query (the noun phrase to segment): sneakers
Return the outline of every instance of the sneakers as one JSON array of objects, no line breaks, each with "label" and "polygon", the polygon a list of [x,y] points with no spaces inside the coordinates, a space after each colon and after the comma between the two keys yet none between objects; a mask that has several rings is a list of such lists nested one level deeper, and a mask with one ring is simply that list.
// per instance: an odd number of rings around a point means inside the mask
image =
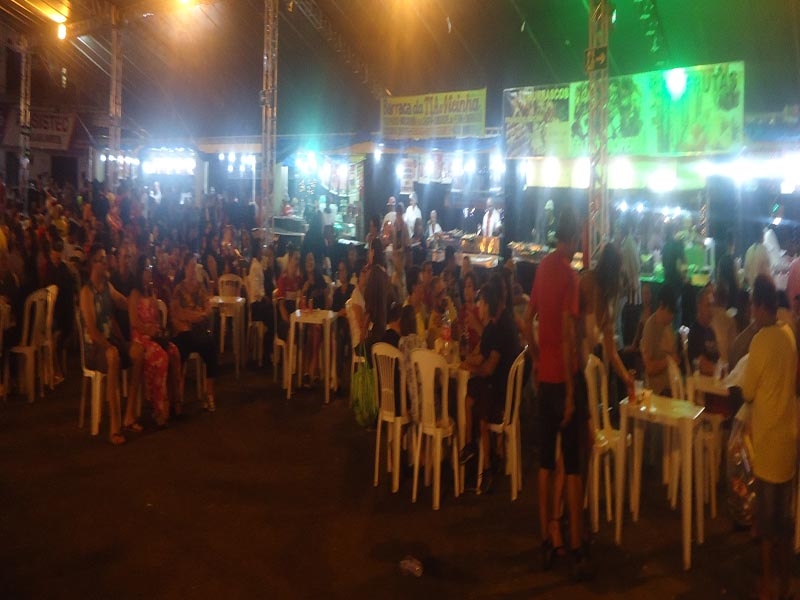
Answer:
[{"label": "sneakers", "polygon": [[459,461],[461,465],[464,465],[476,456],[477,448],[475,442],[469,442],[463,447],[459,453]]}]

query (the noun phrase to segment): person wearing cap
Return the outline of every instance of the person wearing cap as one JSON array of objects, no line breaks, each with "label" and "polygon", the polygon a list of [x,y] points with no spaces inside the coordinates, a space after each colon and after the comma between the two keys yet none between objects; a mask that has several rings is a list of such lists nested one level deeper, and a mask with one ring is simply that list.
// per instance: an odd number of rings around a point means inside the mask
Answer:
[{"label": "person wearing cap", "polygon": [[396,216],[396,209],[395,211],[396,203],[396,199],[394,196],[390,196],[387,201],[386,208],[387,206],[387,211],[383,219],[383,224],[390,223],[394,223]]},{"label": "person wearing cap", "polygon": [[485,212],[482,222],[482,227],[481,231],[483,236],[494,236],[499,235],[501,226],[502,224],[499,212],[494,207],[493,199],[491,196],[486,199]]},{"label": "person wearing cap", "polygon": [[411,192],[409,195],[409,204],[404,215],[404,220],[410,237],[413,237],[414,233],[414,226],[417,219],[422,219],[422,214],[417,202],[417,198],[415,192]]},{"label": "person wearing cap", "polygon": [[62,259],[64,243],[62,238],[58,237],[53,240],[50,253],[50,259],[46,265],[42,285],[44,286],[55,285],[58,290],[53,313],[54,320],[53,324],[55,344],[54,355],[54,363],[55,367],[54,380],[56,384],[61,383],[64,379],[62,368],[64,368],[56,358],[62,355],[60,351],[66,339],[68,339],[72,331],[75,311],[75,281],[69,269]]},{"label": "person wearing cap", "polygon": [[542,228],[544,232],[544,238],[543,243],[550,245],[554,245],[556,242],[556,222],[554,214],[554,204],[552,199],[548,199],[545,204],[544,209],[545,213],[544,218],[544,227]]}]

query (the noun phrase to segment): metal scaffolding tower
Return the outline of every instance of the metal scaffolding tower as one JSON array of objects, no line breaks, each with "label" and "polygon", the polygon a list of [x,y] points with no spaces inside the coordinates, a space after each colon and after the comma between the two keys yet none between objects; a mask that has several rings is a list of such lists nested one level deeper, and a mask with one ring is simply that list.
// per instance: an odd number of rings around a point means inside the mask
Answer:
[{"label": "metal scaffolding tower", "polygon": [[274,194],[275,187],[277,123],[277,84],[278,62],[278,16],[279,0],[264,0],[264,35],[262,85],[260,101],[262,109],[261,199],[260,204],[261,224],[265,231],[264,242],[271,242]]},{"label": "metal scaffolding tower", "polygon": [[24,37],[20,40],[21,66],[21,81],[19,111],[19,130],[20,134],[19,147],[19,177],[18,181],[19,199],[22,200],[27,211],[27,192],[29,175],[30,153],[31,118],[31,55]]},{"label": "metal scaffolding tower", "polygon": [[585,64],[589,79],[589,123],[588,136],[590,159],[589,200],[589,231],[588,248],[584,248],[584,265],[594,262],[602,246],[608,239],[610,229],[608,203],[608,116],[609,86],[608,51],[611,10],[608,0],[591,0],[589,15],[589,40]]}]

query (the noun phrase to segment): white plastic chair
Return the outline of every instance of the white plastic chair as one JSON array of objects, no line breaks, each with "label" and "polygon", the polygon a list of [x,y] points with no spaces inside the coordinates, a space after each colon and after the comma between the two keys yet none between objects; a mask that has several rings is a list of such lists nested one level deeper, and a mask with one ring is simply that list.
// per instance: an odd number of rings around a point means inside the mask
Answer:
[{"label": "white plastic chair", "polygon": [[[527,352],[527,347],[516,358],[509,372],[506,391],[506,400],[502,423],[489,423],[489,429],[491,433],[505,435],[506,474],[510,475],[511,485],[511,501],[516,500],[518,493],[522,488],[521,465],[521,446],[520,427],[518,415],[523,381],[525,360]],[[478,466],[477,490],[479,494],[482,485],[484,457],[486,450],[483,444],[480,444]]]},{"label": "white plastic chair", "polygon": [[83,326],[79,312],[76,312],[75,321],[80,347],[80,353],[82,373],[82,381],[78,424],[79,428],[83,428],[85,420],[86,391],[87,381],[91,384],[91,397],[90,401],[91,409],[90,415],[91,423],[91,435],[98,435],[100,422],[102,413],[103,387],[103,383],[105,379],[105,374],[100,371],[94,370],[87,368],[85,360],[86,356],[85,351],[86,340]]},{"label": "white plastic chair", "polygon": [[248,350],[255,359],[259,368],[263,366],[263,354],[264,338],[266,334],[266,326],[264,322],[253,319],[252,310],[252,306],[253,298],[251,288],[251,283],[249,277],[244,279],[245,287],[247,296],[248,316],[247,343]]},{"label": "white plastic chair", "polygon": [[287,341],[280,338],[278,334],[279,313],[278,308],[279,303],[282,297],[278,295],[277,287],[273,292],[272,299],[274,323],[273,346],[273,381],[277,381],[278,368],[281,364],[283,368],[281,381],[283,390],[287,388],[287,377],[291,377],[293,371],[290,367],[287,372],[287,365],[289,365],[288,354],[288,346]]},{"label": "white plastic chair", "polygon": [[[234,274],[226,274],[220,276],[218,281],[219,295],[225,297],[241,297],[241,291],[243,284],[242,278]],[[235,325],[236,308],[230,308],[223,304],[220,307],[219,315],[220,319],[220,353],[224,352],[224,348],[226,332],[226,325],[228,320],[230,320],[232,329]],[[234,334],[234,343],[237,338]]]},{"label": "white plastic chair", "polygon": [[366,364],[366,357],[358,355],[356,348],[361,344],[363,337],[360,327],[356,322],[356,318],[352,306],[352,299],[348,299],[345,303],[346,314],[351,338],[351,362],[350,379],[351,385],[357,364]]},{"label": "white plastic chair", "polygon": [[[699,433],[702,444],[703,494],[704,502],[710,503],[710,516],[715,519],[717,512],[717,500],[716,489],[718,482],[719,472],[722,455],[723,443],[722,424],[724,420],[724,415],[705,412],[701,416],[702,426]],[[692,402],[696,402],[696,394],[701,392],[697,392],[693,375],[687,379],[687,399]],[[677,482],[677,471],[673,474]],[[677,492],[675,503],[677,503]]]},{"label": "white plastic chair", "polygon": [[[26,299],[24,306],[23,326],[19,345],[12,347],[10,353],[24,356],[24,375],[20,364],[19,382],[24,384],[28,397],[28,403],[34,402],[36,382],[35,377],[35,371],[38,354],[40,371],[40,396],[44,396],[44,365],[41,359],[43,343],[46,336],[47,303],[48,293],[47,288],[41,288],[31,293]],[[5,379],[4,386],[8,390],[9,380],[9,364],[7,356],[5,368]]]},{"label": "white plastic chair", "polygon": [[[454,494],[457,498],[460,492],[457,427],[448,413],[449,383],[448,365],[444,357],[434,351],[426,349],[417,349],[412,352],[412,363],[417,374],[420,392],[421,407],[414,451],[414,475],[412,495],[412,502],[416,502],[418,486],[418,478],[422,441],[426,438],[426,485],[429,481],[430,471],[429,467],[433,465],[433,509],[438,511],[440,502],[442,446],[445,439],[449,439],[451,444],[452,462],[454,485]],[[441,414],[437,417],[436,410],[435,394],[437,380],[441,394]]]},{"label": "white plastic chair", "polygon": [[53,330],[55,305],[59,291],[57,285],[50,285],[45,288],[47,291],[46,316],[40,351],[43,362],[44,379],[43,386],[46,381],[52,391],[55,386],[55,339]]},{"label": "white plastic chair", "polygon": [[[605,457],[604,470],[604,477],[606,505],[606,518],[609,523],[612,519],[612,492],[609,453],[626,452],[631,446],[631,435],[623,439],[619,430],[614,428],[610,422],[608,396],[608,384],[606,368],[602,361],[595,355],[590,355],[585,370],[591,424],[595,432],[592,453],[590,457],[590,503],[592,530],[596,533],[599,529],[599,480],[600,460]],[[629,477],[630,487],[633,488],[633,478]],[[616,472],[615,477],[623,475]],[[631,490],[631,498],[635,497]],[[602,413],[597,414],[598,408]],[[616,500],[621,503],[622,498]]]},{"label": "white plastic chair", "polygon": [[[406,384],[406,372],[403,355],[397,348],[383,342],[372,345],[372,359],[374,370],[375,388],[378,394],[379,411],[376,435],[374,474],[374,486],[378,486],[379,478],[380,449],[382,432],[385,423],[386,430],[387,471],[392,472],[392,492],[396,493],[399,488],[400,453],[402,428],[410,423],[407,407]],[[396,410],[395,387],[399,372],[400,414]]]}]

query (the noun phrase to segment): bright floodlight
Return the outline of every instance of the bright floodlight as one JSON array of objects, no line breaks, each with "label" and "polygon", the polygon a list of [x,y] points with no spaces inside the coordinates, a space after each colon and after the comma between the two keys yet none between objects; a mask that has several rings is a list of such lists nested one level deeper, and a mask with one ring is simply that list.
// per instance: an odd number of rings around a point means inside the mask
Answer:
[{"label": "bright floodlight", "polygon": [[630,159],[626,157],[620,157],[613,160],[610,166],[609,177],[613,187],[619,189],[631,189],[635,187],[635,169]]},{"label": "bright floodlight", "polygon": [[57,27],[57,36],[59,40],[63,40],[66,38],[67,32],[66,25],[63,23],[59,23]]},{"label": "bright floodlight", "polygon": [[473,158],[469,158],[465,164],[464,169],[467,174],[470,175],[474,174],[476,172],[477,168],[476,160]]},{"label": "bright floodlight", "polygon": [[379,146],[377,147],[376,147],[373,154],[374,160],[375,163],[379,163],[381,161],[382,155],[382,150]]},{"label": "bright floodlight", "polygon": [[342,163],[337,168],[337,175],[341,185],[343,183],[346,181],[349,171],[349,165]]},{"label": "bright floodlight", "polygon": [[425,176],[429,178],[432,177],[434,170],[434,161],[430,158],[428,158],[425,163],[425,169],[424,167],[425,175]]},{"label": "bright floodlight", "polygon": [[234,163],[236,159],[236,155],[234,152],[230,152],[228,155],[228,162],[230,163]]},{"label": "bright floodlight", "polygon": [[454,176],[459,177],[464,174],[464,167],[463,158],[459,153],[453,158],[451,166],[451,170]]},{"label": "bright floodlight", "polygon": [[622,212],[624,213],[629,210],[629,206],[626,201],[622,200],[618,205],[618,209]]},{"label": "bright floodlight", "polygon": [[573,166],[572,179],[572,184],[574,188],[583,189],[588,189],[590,182],[590,161],[588,157],[580,157],[575,162]]},{"label": "bright floodlight", "polygon": [[685,69],[681,68],[675,68],[666,72],[665,76],[666,84],[672,100],[677,100],[681,98],[685,92],[686,88],[687,80]]},{"label": "bright floodlight", "polygon": [[224,161],[225,159],[225,154],[223,153],[219,153],[218,158],[219,161]]},{"label": "bright floodlight", "polygon": [[403,164],[401,163],[396,166],[395,170],[396,176],[398,179],[402,179],[404,170]]},{"label": "bright floodlight", "polygon": [[549,188],[557,187],[560,180],[561,170],[560,160],[556,157],[546,157],[543,162],[542,179],[543,179],[544,187]]},{"label": "bright floodlight", "polygon": [[677,179],[675,170],[663,166],[656,169],[648,178],[648,186],[654,193],[667,193],[673,191],[677,185]]},{"label": "bright floodlight", "polygon": [[793,194],[795,190],[795,185],[794,181],[788,180],[782,180],[780,188],[781,194],[787,195],[789,194]]}]

